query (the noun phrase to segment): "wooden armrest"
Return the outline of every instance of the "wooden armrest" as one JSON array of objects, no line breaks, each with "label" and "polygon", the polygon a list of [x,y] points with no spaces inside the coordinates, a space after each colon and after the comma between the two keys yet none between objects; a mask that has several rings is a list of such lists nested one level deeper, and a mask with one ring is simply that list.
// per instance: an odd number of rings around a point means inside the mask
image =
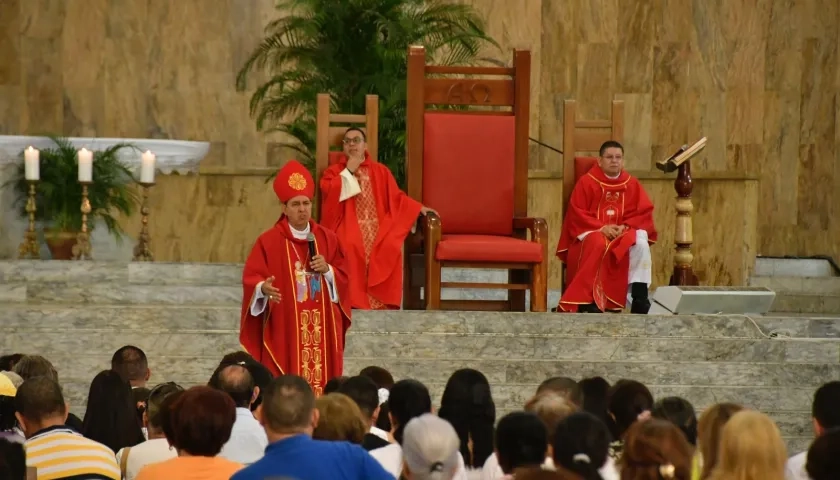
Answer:
[{"label": "wooden armrest", "polygon": [[548,232],[547,223],[544,218],[524,217],[517,217],[513,219],[513,226],[514,230],[528,230],[530,233],[532,241],[542,244],[548,244]]},{"label": "wooden armrest", "polygon": [[439,242],[442,234],[442,223],[440,218],[435,212],[429,212],[425,215],[420,217],[419,221],[422,233],[423,233],[424,244],[427,246],[433,246]]}]

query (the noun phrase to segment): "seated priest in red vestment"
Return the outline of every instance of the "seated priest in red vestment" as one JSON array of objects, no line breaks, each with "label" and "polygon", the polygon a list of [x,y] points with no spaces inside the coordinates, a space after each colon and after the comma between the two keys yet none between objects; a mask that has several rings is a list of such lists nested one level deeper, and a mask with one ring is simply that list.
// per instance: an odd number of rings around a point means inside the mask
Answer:
[{"label": "seated priest in red vestment", "polygon": [[647,314],[651,305],[647,295],[651,280],[651,261],[650,246],[657,238],[653,217],[653,205],[639,181],[624,171],[624,150],[620,142],[608,141],[601,146],[597,164],[577,181],[572,192],[556,254],[566,265],[566,288],[559,302],[558,311],[571,312],[600,312],[623,309],[629,300],[631,313]]},{"label": "seated priest in red vestment", "polygon": [[274,180],[274,189],[283,207],[283,214],[273,227],[259,236],[246,262],[243,273],[244,291],[240,330],[240,341],[243,348],[276,375],[291,374],[305,378],[317,394],[321,394],[327,381],[342,374],[345,334],[350,325],[349,286],[344,254],[336,234],[311,220],[312,200],[315,186],[312,177],[304,166],[293,159],[281,169]]},{"label": "seated priest in red vestment", "polygon": [[323,226],[336,232],[343,246],[347,260],[347,271],[350,278],[350,306],[359,309],[400,309],[403,279],[402,249],[406,236],[411,232],[419,215],[432,211],[400,190],[391,172],[386,166],[371,159],[366,149],[366,136],[359,128],[348,128],[343,139],[343,153],[338,162],[327,168],[319,181],[322,194],[321,221]]}]

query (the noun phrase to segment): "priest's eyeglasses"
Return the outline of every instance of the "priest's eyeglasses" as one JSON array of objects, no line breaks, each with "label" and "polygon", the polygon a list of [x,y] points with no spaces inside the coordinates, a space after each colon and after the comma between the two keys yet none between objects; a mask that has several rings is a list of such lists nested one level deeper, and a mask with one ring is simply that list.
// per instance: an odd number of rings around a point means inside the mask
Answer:
[{"label": "priest's eyeglasses", "polygon": [[342,140],[343,144],[347,145],[352,144],[352,145],[356,145],[362,142],[362,137],[354,137],[350,138],[345,138]]}]

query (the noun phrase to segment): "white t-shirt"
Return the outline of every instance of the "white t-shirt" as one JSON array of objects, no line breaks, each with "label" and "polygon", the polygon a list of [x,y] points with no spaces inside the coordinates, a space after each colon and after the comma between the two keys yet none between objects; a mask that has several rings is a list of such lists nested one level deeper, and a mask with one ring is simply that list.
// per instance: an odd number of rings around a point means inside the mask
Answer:
[{"label": "white t-shirt", "polygon": [[[171,447],[165,437],[148,440],[130,448],[128,455],[125,480],[133,480],[142,468],[148,465],[162,462],[177,457],[177,453],[175,448]],[[125,449],[125,447],[117,452],[116,457],[117,462],[120,466]]]},{"label": "white t-shirt", "polygon": [[[486,460],[482,470],[481,480],[500,480],[506,477],[499,465],[497,456],[494,451]],[[619,480],[620,478],[618,471],[612,458],[608,457],[605,463],[599,470],[599,473],[604,480]],[[547,457],[542,467],[547,470],[555,470],[555,466],[552,458]]]},{"label": "white t-shirt", "polygon": [[786,466],[786,480],[811,480],[805,468],[807,460],[807,451],[805,451],[793,456],[788,459]]}]

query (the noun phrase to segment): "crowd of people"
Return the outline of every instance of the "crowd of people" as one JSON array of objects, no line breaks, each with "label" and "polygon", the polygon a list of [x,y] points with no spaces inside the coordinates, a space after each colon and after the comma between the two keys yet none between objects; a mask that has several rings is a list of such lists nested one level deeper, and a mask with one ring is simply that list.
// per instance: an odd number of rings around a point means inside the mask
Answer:
[{"label": "crowd of people", "polygon": [[490,383],[480,371],[466,368],[451,374],[438,405],[434,405],[428,388],[416,379],[395,379],[387,370],[371,365],[355,375],[332,378],[318,397],[307,381],[297,375],[275,375],[243,351],[226,354],[205,385],[186,388],[170,381],[151,386],[149,362],[141,348],[127,345],[113,354],[111,365],[92,379],[83,418],[70,413],[56,368],[43,356],[15,354],[0,359],[0,478],[151,480],[161,479],[244,480],[398,479],[415,480],[513,479],[650,480],[826,480],[840,478],[840,380],[824,384],[814,394],[812,412],[815,439],[808,450],[789,457],[777,425],[764,413],[729,402],[708,406],[699,417],[689,400],[677,397],[655,398],[641,382],[623,378],[612,384],[600,377],[577,380],[559,376],[545,380],[521,409],[498,418]]}]

